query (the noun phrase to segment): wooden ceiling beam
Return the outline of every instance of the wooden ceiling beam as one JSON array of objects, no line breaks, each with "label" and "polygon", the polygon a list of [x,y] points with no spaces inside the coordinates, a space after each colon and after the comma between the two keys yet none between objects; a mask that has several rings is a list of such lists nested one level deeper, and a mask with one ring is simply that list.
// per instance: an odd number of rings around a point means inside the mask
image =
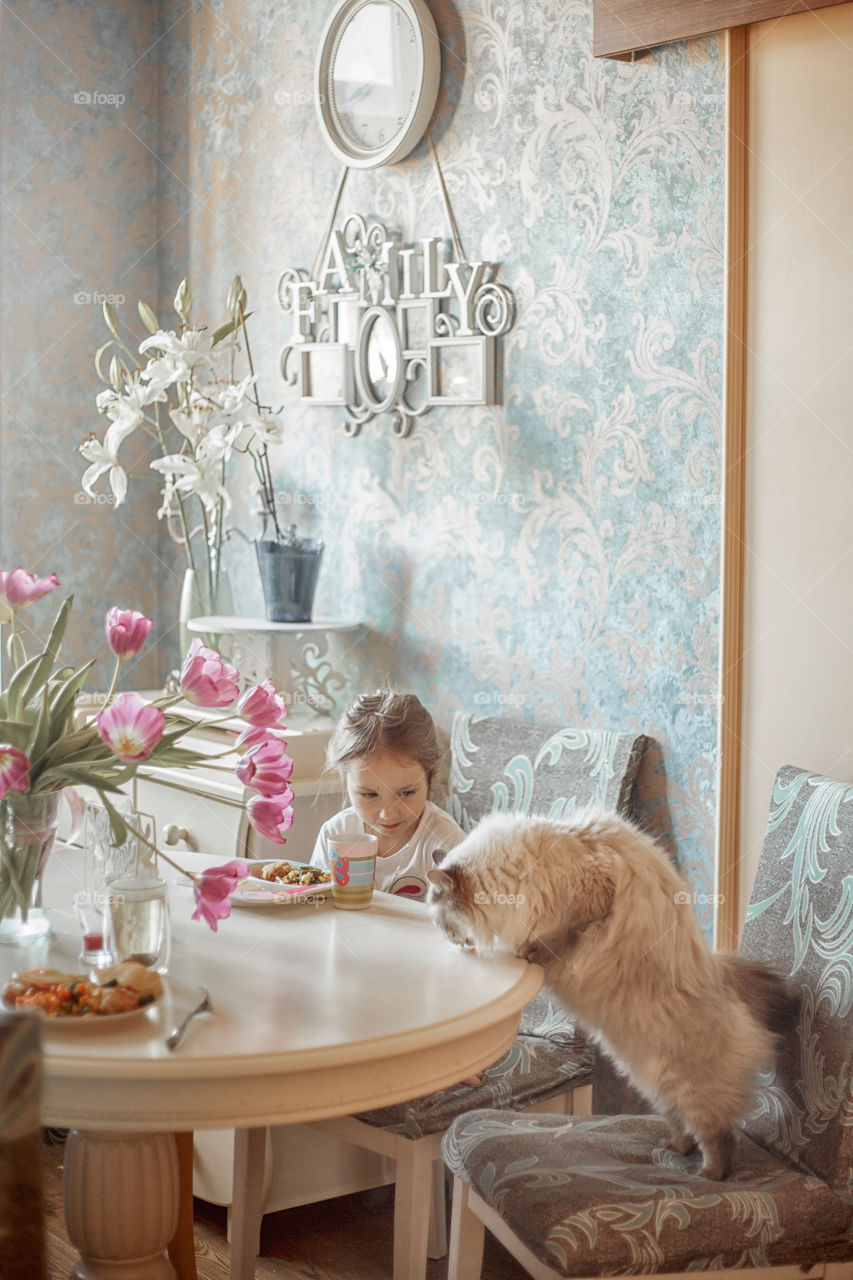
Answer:
[{"label": "wooden ceiling beam", "polygon": [[594,21],[593,50],[596,57],[624,58],[662,44],[803,12],[816,10],[847,2],[847,0],[593,0]]}]

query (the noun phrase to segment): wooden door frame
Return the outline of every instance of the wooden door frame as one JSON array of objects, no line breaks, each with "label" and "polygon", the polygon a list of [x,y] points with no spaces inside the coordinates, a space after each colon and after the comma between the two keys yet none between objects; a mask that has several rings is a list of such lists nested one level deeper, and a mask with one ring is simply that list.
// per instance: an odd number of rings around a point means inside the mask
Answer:
[{"label": "wooden door frame", "polygon": [[661,44],[744,27],[758,22],[833,6],[848,0],[593,0],[593,52],[596,57],[626,58]]},{"label": "wooden door frame", "polygon": [[725,322],[726,346],[725,371],[722,516],[718,821],[716,881],[715,945],[726,950],[737,946],[739,935],[740,788],[742,751],[742,670],[743,666],[746,437],[747,268],[748,262],[748,28],[736,27],[726,33],[727,88],[726,169],[727,184]]}]

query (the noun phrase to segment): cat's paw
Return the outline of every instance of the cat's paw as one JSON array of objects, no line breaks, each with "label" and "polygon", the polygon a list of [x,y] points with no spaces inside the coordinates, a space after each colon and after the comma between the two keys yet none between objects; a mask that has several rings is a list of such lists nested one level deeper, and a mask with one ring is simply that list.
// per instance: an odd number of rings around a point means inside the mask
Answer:
[{"label": "cat's paw", "polygon": [[666,1147],[683,1156],[689,1155],[696,1147],[696,1141],[691,1135],[686,1134],[677,1136],[671,1136],[669,1140],[665,1143]]},{"label": "cat's paw", "polygon": [[531,963],[543,965],[552,957],[552,953],[540,938],[530,938],[519,947],[516,954],[519,958]]},{"label": "cat's paw", "polygon": [[731,1170],[734,1151],[734,1135],[730,1132],[723,1132],[708,1137],[704,1137],[699,1141],[704,1161],[699,1175],[709,1180],[719,1181],[727,1178]]},{"label": "cat's paw", "polygon": [[461,1082],[462,1084],[473,1087],[479,1087],[482,1083],[482,1073],[480,1073],[464,1078]]}]

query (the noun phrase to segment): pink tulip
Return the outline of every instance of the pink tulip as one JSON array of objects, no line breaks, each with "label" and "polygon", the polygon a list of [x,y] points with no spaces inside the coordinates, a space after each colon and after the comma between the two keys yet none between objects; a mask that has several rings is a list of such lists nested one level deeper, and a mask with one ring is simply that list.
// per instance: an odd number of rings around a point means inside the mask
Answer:
[{"label": "pink tulip", "polygon": [[111,704],[99,713],[97,720],[98,733],[119,760],[133,762],[147,758],[161,739],[165,725],[165,716],[159,708],[149,705],[136,693],[126,693],[118,695]]},{"label": "pink tulip", "polygon": [[[251,725],[236,738],[234,747],[237,752],[244,754],[267,741],[273,736],[269,730],[260,726]],[[281,742],[282,748],[286,748],[287,743],[277,738],[274,739]]]},{"label": "pink tulip", "polygon": [[270,797],[256,796],[247,803],[247,815],[250,823],[259,834],[278,844],[285,843],[284,832],[291,828],[293,821],[293,791],[289,788],[280,795]]},{"label": "pink tulip", "polygon": [[26,754],[10,744],[0,744],[0,800],[4,799],[8,791],[26,792],[28,784],[28,773],[31,763]]},{"label": "pink tulip", "polygon": [[132,610],[122,610],[115,607],[106,614],[106,633],[109,645],[116,657],[123,659],[137,655],[153,626],[153,621],[145,617],[142,613]]},{"label": "pink tulip", "polygon": [[287,712],[287,706],[283,697],[279,695],[270,680],[266,679],[263,683],[247,691],[241,698],[237,707],[237,715],[246,720],[253,726],[268,728],[281,724]]},{"label": "pink tulip", "polygon": [[283,744],[276,738],[271,736],[250,751],[240,760],[235,769],[236,776],[241,783],[267,797],[278,796],[285,792],[293,769],[293,760],[286,755]]},{"label": "pink tulip", "polygon": [[0,571],[0,622],[8,622],[13,610],[41,598],[60,585],[55,573],[46,578],[41,579],[20,567],[10,571]]},{"label": "pink tulip", "polygon": [[230,916],[231,906],[230,896],[240,880],[245,879],[249,873],[248,863],[242,859],[234,859],[225,864],[207,869],[193,877],[193,887],[197,909],[192,913],[191,919],[204,919],[212,931],[217,931],[219,920]]},{"label": "pink tulip", "polygon": [[183,696],[196,705],[203,707],[222,707],[230,705],[238,695],[239,689],[238,681],[239,673],[235,667],[225,663],[216,651],[204,645],[199,638],[195,636],[181,670],[181,689]]}]

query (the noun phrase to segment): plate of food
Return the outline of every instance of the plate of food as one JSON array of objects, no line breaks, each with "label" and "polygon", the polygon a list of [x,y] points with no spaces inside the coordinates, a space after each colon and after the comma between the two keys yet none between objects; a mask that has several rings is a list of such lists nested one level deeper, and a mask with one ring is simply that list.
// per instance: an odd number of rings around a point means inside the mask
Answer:
[{"label": "plate of food", "polygon": [[4,1009],[16,1012],[34,1010],[44,1015],[45,1021],[51,1027],[86,1027],[111,1025],[139,1017],[158,1005],[163,1000],[163,986],[160,975],[136,962],[127,962],[87,974],[74,974],[47,968],[24,971],[13,976],[3,990],[0,1003]]},{"label": "plate of food", "polygon": [[246,906],[257,906],[284,905],[308,899],[322,901],[330,888],[331,876],[328,871],[315,867],[283,860],[278,861],[258,860],[249,863],[249,876],[239,883],[231,898],[232,904]]}]

